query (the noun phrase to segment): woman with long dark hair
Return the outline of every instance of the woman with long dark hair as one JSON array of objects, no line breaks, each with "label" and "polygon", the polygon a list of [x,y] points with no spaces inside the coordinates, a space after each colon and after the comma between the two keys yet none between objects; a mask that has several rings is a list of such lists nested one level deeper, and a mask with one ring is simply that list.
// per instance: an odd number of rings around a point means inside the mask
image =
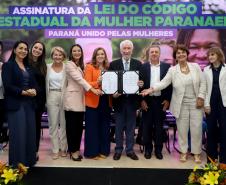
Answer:
[{"label": "woman with long dark hair", "polygon": [[66,124],[66,130],[68,145],[68,149],[70,153],[70,156],[73,161],[82,161],[82,156],[80,153],[80,146],[83,128],[83,124],[85,108],[85,99],[84,95],[85,91],[90,91],[96,94],[100,93],[88,84],[84,78],[84,74],[83,71],[84,67],[83,56],[83,50],[79,44],[76,44],[71,47],[70,51],[69,60],[66,65],[66,70],[67,84],[66,89],[64,95],[64,105]]},{"label": "woman with long dark hair", "polygon": [[31,49],[29,55],[29,64],[32,66],[37,84],[38,92],[37,91],[37,96],[35,97],[36,101],[36,108],[35,112],[36,124],[36,158],[38,161],[39,157],[38,154],[40,138],[41,128],[41,121],[42,115],[45,110],[46,97],[45,82],[47,68],[45,60],[46,55],[46,51],[45,46],[42,42],[38,41],[36,41],[32,44]]},{"label": "woman with long dark hair", "polygon": [[36,83],[32,69],[29,64],[28,59],[28,44],[23,41],[17,41],[14,45],[11,55],[7,63],[4,63],[2,69],[2,79],[4,87],[5,93],[5,102],[6,108],[7,118],[9,129],[9,165],[16,167],[18,163],[22,163],[27,166],[33,166],[36,162],[36,151],[35,116],[35,99],[37,88]]}]

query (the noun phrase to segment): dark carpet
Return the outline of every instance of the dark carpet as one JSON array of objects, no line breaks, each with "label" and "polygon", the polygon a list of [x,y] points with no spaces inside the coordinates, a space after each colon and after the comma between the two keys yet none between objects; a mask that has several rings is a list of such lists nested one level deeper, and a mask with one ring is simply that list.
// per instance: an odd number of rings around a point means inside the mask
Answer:
[{"label": "dark carpet", "polygon": [[188,169],[153,169],[115,168],[71,168],[49,167],[36,167],[29,169],[28,173],[23,180],[23,185],[184,185],[187,181],[189,174],[192,171]]}]

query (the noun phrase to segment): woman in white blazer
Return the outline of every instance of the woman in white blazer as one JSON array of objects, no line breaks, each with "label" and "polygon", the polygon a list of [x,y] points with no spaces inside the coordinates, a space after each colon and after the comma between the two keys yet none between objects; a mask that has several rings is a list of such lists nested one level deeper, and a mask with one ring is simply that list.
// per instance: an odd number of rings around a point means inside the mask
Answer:
[{"label": "woman in white blazer", "polygon": [[170,106],[170,111],[176,118],[177,127],[178,131],[178,139],[179,149],[181,153],[180,157],[180,161],[184,163],[187,159],[188,139],[188,133],[190,128],[191,138],[191,151],[194,155],[195,162],[200,164],[201,160],[200,155],[201,151],[202,139],[202,119],[203,117],[202,108],[204,104],[204,99],[206,91],[206,86],[205,79],[198,64],[194,63],[189,63],[187,60],[189,52],[187,48],[183,45],[177,45],[174,50],[173,56],[176,59],[177,65],[171,67],[164,78],[152,88],[143,90],[140,94],[144,96],[154,92],[155,91],[159,91],[165,88],[172,83],[173,89],[171,101]]},{"label": "woman in white blazer", "polygon": [[[65,88],[66,83],[65,66],[64,61],[66,58],[66,54],[63,48],[56,46],[58,47],[53,47],[51,51],[51,57],[54,63],[47,65],[46,85],[47,107],[49,127],[49,131],[52,144],[52,159],[55,160],[59,158],[59,156],[64,157],[66,157],[67,151],[67,145],[65,119],[63,107],[63,92]],[[59,131],[58,133],[58,129],[59,127]],[[60,123],[60,128],[59,126]]]},{"label": "woman in white blazer", "polygon": [[[207,156],[214,160],[218,160],[218,155],[220,163],[226,163],[226,76],[225,57],[223,51],[218,47],[213,47],[207,52],[207,56],[209,61],[209,65],[204,68],[204,73],[206,78],[207,84],[207,91],[206,95],[204,108],[206,114],[207,128]],[[218,142],[220,146],[218,151]],[[209,158],[206,160],[210,161]]]},{"label": "woman in white blazer", "polygon": [[64,94],[64,105],[66,124],[66,130],[68,145],[68,149],[70,153],[70,158],[74,161],[82,161],[82,156],[80,153],[80,145],[82,136],[83,128],[83,124],[85,108],[85,97],[84,95],[85,91],[90,91],[97,94],[102,92],[91,87],[88,82],[84,79],[84,75],[83,71],[84,67],[83,56],[83,51],[80,45],[76,44],[71,47],[70,52],[69,60],[66,65],[66,71],[67,83],[66,88]]}]

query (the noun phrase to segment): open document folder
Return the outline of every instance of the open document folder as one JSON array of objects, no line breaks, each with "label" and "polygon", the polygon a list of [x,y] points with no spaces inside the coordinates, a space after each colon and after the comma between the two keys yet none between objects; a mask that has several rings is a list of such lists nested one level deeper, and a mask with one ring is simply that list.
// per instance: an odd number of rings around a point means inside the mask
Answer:
[{"label": "open document folder", "polygon": [[135,94],[139,92],[139,87],[137,83],[138,83],[139,77],[139,72],[137,71],[105,71],[107,72],[102,72],[102,90],[104,94],[113,94],[117,92],[119,93],[128,94]]}]

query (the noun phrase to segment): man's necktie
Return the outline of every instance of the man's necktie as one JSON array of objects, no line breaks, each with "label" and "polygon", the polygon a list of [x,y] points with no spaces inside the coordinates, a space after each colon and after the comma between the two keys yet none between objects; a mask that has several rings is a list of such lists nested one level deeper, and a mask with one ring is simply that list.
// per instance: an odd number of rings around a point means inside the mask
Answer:
[{"label": "man's necktie", "polygon": [[124,70],[127,71],[129,70],[129,62],[127,60],[125,63]]}]

